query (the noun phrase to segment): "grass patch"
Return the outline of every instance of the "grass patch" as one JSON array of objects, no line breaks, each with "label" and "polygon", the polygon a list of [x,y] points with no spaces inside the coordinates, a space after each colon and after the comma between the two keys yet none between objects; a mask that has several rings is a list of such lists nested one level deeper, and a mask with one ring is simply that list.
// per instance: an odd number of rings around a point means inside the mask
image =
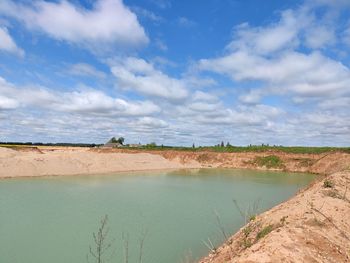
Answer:
[{"label": "grass patch", "polygon": [[258,232],[256,237],[257,239],[258,240],[264,237],[270,233],[273,229],[273,225],[269,225],[265,227],[260,231]]},{"label": "grass patch", "polygon": [[323,187],[326,188],[333,188],[334,187],[334,183],[331,181],[326,179],[323,183]]},{"label": "grass patch", "polygon": [[[301,154],[317,154],[331,152],[343,152],[350,153],[350,147],[314,147],[292,146],[273,145],[273,146],[268,145],[264,144],[260,145],[236,146],[229,145],[223,146],[218,145],[214,146],[185,147],[179,146],[175,146],[157,145],[154,143],[149,144],[140,147],[134,148],[123,147],[123,149],[140,150],[158,150],[156,151],[169,150],[196,152],[208,151],[215,152],[230,152],[234,153],[247,152],[279,152]],[[56,143],[24,142],[0,142],[0,147],[7,147],[12,145],[17,146],[61,146],[63,147],[68,146],[89,147],[102,146],[102,144],[74,143]]]},{"label": "grass patch", "polygon": [[[330,152],[343,152],[350,153],[350,147],[314,147],[292,146],[289,147],[285,146],[276,146],[260,145],[238,146],[210,146],[188,147],[169,146],[147,145],[136,149],[155,150],[174,150],[178,151],[199,152],[205,151],[216,152],[229,152],[233,153],[250,152],[279,152],[301,154],[318,154]],[[306,164],[309,160],[305,160]]]},{"label": "grass patch", "polygon": [[261,157],[257,157],[254,159],[254,163],[259,166],[261,167],[264,166],[267,168],[282,168],[284,167],[283,162],[279,157],[274,155],[270,155],[270,156]]}]

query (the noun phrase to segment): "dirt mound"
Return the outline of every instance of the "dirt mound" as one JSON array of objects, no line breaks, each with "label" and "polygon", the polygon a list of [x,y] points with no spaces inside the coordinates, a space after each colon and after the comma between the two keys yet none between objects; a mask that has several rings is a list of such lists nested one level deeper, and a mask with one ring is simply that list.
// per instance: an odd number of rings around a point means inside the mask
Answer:
[{"label": "dirt mound", "polygon": [[310,167],[310,172],[317,173],[331,174],[336,172],[339,171],[343,171],[347,169],[350,169],[350,154],[342,153],[334,153],[330,154],[327,154],[320,158],[316,160],[314,164]]},{"label": "dirt mound", "polygon": [[258,153],[254,152],[236,153],[201,152],[162,151],[153,152],[160,155],[170,160],[177,160],[183,163],[187,163],[193,161],[199,162],[205,167],[241,168],[260,169],[276,170],[296,172],[307,172],[321,174],[329,174],[349,168],[350,164],[350,154],[337,152],[334,152],[322,154],[290,154],[278,151]]},{"label": "dirt mound", "polygon": [[8,158],[12,157],[16,155],[16,151],[12,149],[3,147],[0,147],[0,158]]},{"label": "dirt mound", "polygon": [[[350,262],[350,223],[348,219],[350,214],[350,170],[333,174],[314,184],[290,200],[256,217],[241,229],[222,246],[214,251],[199,263],[246,262],[335,262]],[[328,169],[334,169],[333,165]]]}]

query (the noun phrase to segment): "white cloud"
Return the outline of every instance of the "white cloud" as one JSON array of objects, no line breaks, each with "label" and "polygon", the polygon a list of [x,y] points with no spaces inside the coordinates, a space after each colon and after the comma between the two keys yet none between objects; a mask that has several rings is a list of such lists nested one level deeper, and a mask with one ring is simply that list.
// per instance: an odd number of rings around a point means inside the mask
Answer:
[{"label": "white cloud", "polygon": [[121,88],[126,89],[133,90],[142,94],[150,96],[153,96],[170,100],[180,100],[186,98],[188,94],[184,81],[174,78],[172,78],[160,71],[154,68],[154,66],[142,59],[132,57],[128,57],[117,62],[117,64],[112,66],[111,71],[118,80],[118,84]]},{"label": "white cloud", "polygon": [[168,126],[167,122],[166,122],[163,120],[151,117],[143,117],[136,121],[135,125],[138,127],[148,128],[152,129],[157,128],[165,128]]},{"label": "white cloud", "polygon": [[10,35],[7,29],[7,28],[0,26],[0,50],[1,50],[15,54],[21,57],[23,57],[25,53],[24,52],[22,49],[17,46],[15,42]]},{"label": "white cloud", "polygon": [[17,108],[19,104],[18,103],[15,99],[13,99],[0,95],[0,110],[4,110],[13,109]]},{"label": "white cloud", "polygon": [[160,111],[160,108],[150,101],[135,101],[129,102],[123,99],[111,97],[100,91],[92,89],[77,90],[69,92],[62,92],[50,90],[42,87],[17,87],[0,77],[0,93],[2,94],[0,98],[0,108],[5,109],[12,109],[22,107],[43,108],[51,111],[55,111],[81,114],[86,115],[90,114],[96,116],[114,116],[118,117],[133,116],[146,116],[151,115]]},{"label": "white cloud", "polygon": [[[335,145],[345,145],[350,139],[350,121],[349,117],[350,82],[349,67],[330,55],[337,47],[339,29],[327,10],[314,11],[320,4],[329,6],[332,1],[308,0],[299,8],[280,12],[278,19],[267,25],[255,27],[245,23],[235,28],[233,38],[221,56],[199,60],[195,67],[181,74],[179,66],[164,58],[156,57],[150,60],[133,57],[120,57],[106,61],[116,79],[116,89],[109,92],[118,92],[118,96],[87,87],[72,88],[68,92],[37,86],[16,86],[0,78],[0,102],[1,136],[8,138],[22,138],[32,134],[41,140],[56,141],[71,141],[73,137],[86,142],[103,142],[112,136],[125,136],[129,142],[177,144],[191,145],[192,143],[213,145],[224,140],[236,145],[266,143],[274,144]],[[145,43],[147,38],[135,15],[126,8],[120,0],[100,0],[92,4],[91,11],[74,4],[78,1],[16,1],[2,0],[0,4],[1,13],[23,22],[28,28],[42,31],[57,39],[88,46],[98,44],[129,45]],[[111,11],[101,7],[118,3],[121,14],[131,18],[140,30],[139,39],[128,30],[126,39],[116,37],[115,28],[123,25],[113,22],[113,27],[97,33],[92,31],[120,18],[110,17]],[[71,74],[81,76],[90,76],[106,80],[106,73],[88,64],[79,63],[67,67]],[[158,18],[154,13],[133,9],[137,13],[158,23]],[[63,11],[68,14],[67,25],[58,18]],[[89,19],[95,16],[103,21],[93,25]],[[79,32],[82,20],[90,31]],[[230,76],[232,83],[225,77],[217,77],[215,73]],[[347,1],[338,0],[334,6],[342,6]],[[44,20],[49,14],[54,17],[52,22]],[[164,70],[174,71],[177,75],[170,75]],[[137,95],[142,95],[147,98],[141,101]],[[156,38],[154,45],[161,47]],[[265,95],[273,97],[262,100]],[[57,12],[50,14],[54,8]]]},{"label": "white cloud", "polygon": [[336,41],[336,35],[333,28],[328,26],[313,26],[315,27],[310,27],[307,31],[305,37],[307,46],[313,49],[316,49],[324,47],[324,46],[334,44]]},{"label": "white cloud", "polygon": [[206,92],[200,91],[195,91],[192,97],[193,100],[196,101],[201,101],[214,102],[218,101],[218,97],[212,94]]},{"label": "white cloud", "polygon": [[96,68],[91,65],[84,63],[78,63],[70,66],[70,67],[68,70],[69,73],[73,75],[80,76],[88,76],[97,78],[102,79],[106,78],[106,73],[96,69]]},{"label": "white cloud", "polygon": [[234,80],[239,81],[247,80],[254,81],[262,81],[274,89],[266,90],[271,93],[279,93],[292,92],[299,95],[312,97],[337,95],[349,92],[350,78],[350,71],[345,65],[324,56],[318,52],[314,52],[308,55],[301,53],[289,51],[274,58],[267,58],[242,51],[237,51],[221,58],[213,59],[204,59],[199,62],[199,68],[225,74],[229,76]]},{"label": "white cloud", "polygon": [[239,96],[239,100],[244,103],[251,104],[257,104],[261,99],[264,94],[264,92],[260,89],[254,89],[256,90],[251,90],[247,93],[243,94],[244,95]]},{"label": "white cloud", "polygon": [[329,98],[324,100],[323,100],[319,103],[319,107],[322,109],[333,110],[341,110],[345,112],[345,109],[349,109],[348,110],[350,114],[350,106],[349,108],[350,102],[350,96],[348,97]]},{"label": "white cloud", "polygon": [[10,0],[3,0],[0,4],[0,13],[6,16],[14,18],[24,23],[30,29],[35,29],[43,32],[56,39],[78,44],[92,46],[92,47],[102,49],[104,44],[110,45],[133,46],[137,46],[148,43],[148,39],[143,28],[139,23],[135,14],[130,11],[123,3],[122,0],[99,0],[95,2],[91,11],[80,6],[76,6],[65,0],[61,0],[57,2],[49,2],[41,0],[36,0],[30,5],[21,4]]},{"label": "white cloud", "polygon": [[295,15],[290,9],[286,11],[282,12],[280,20],[275,24],[270,25],[266,27],[251,27],[246,23],[239,25],[235,30],[234,39],[228,47],[232,50],[253,50],[255,53],[264,54],[277,51],[283,48],[296,46],[298,43],[297,35],[300,27],[302,27],[303,19],[298,19]]}]

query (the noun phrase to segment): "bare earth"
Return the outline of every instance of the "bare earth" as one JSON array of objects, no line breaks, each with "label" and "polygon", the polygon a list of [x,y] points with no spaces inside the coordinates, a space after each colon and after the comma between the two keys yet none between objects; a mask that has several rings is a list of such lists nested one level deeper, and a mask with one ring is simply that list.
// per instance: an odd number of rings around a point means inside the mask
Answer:
[{"label": "bare earth", "polygon": [[196,168],[200,166],[197,162],[190,162],[183,164],[174,160],[171,161],[159,155],[144,152],[136,154],[130,153],[125,153],[110,151],[96,151],[88,148],[50,147],[45,147],[35,148],[25,147],[15,150],[8,148],[0,147],[0,178],[7,177],[23,177],[27,176],[32,177],[36,176],[59,175],[101,174],[125,171],[167,169]]},{"label": "bare earth", "polygon": [[254,161],[256,157],[272,155],[278,156],[283,162],[283,166],[275,169],[280,170],[317,173],[324,175],[320,179],[288,201],[277,206],[250,221],[220,247],[213,250],[207,257],[202,259],[199,263],[250,262],[350,262],[350,154],[336,152],[320,154],[288,154],[279,152],[247,153],[184,152],[178,151],[149,151],[106,149],[72,148],[54,147],[25,147],[13,149],[0,147],[0,178],[11,177],[56,175],[98,174],[125,171],[214,167],[221,167],[267,169],[263,166],[258,166]]}]

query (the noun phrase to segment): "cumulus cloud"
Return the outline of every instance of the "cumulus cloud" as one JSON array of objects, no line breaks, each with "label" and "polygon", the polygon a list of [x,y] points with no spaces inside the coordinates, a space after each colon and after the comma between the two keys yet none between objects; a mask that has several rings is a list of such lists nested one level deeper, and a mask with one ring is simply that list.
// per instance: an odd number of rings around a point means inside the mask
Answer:
[{"label": "cumulus cloud", "polygon": [[[318,52],[314,52],[310,54],[305,54],[297,52],[289,51],[274,58],[266,58],[253,54],[249,54],[243,51],[238,51],[226,56],[215,59],[204,59],[199,62],[200,69],[211,70],[220,73],[226,74],[234,80],[240,81],[245,80],[253,80],[263,81],[274,87],[275,92],[282,92],[290,91],[299,95],[310,96],[329,96],[333,94],[341,94],[349,91],[350,79],[350,71],[345,65],[324,56]],[[269,92],[273,91],[270,88]]]},{"label": "cumulus cloud", "polygon": [[299,20],[291,10],[286,11],[282,12],[281,17],[278,23],[273,24],[266,27],[251,27],[246,23],[240,25],[235,28],[234,39],[229,45],[228,48],[232,50],[253,50],[257,53],[261,53],[264,54],[277,51],[283,48],[290,47],[297,45],[298,41],[297,37],[300,27],[302,27],[304,18]]},{"label": "cumulus cloud", "polygon": [[133,57],[129,57],[124,59],[121,59],[112,66],[111,70],[114,76],[117,78],[118,84],[121,88],[135,91],[148,96],[153,96],[169,100],[179,100],[184,99],[189,95],[184,81],[182,80],[170,77],[159,70],[155,69],[153,65],[142,59]]},{"label": "cumulus cloud", "polygon": [[15,99],[13,99],[0,95],[0,110],[4,110],[13,109],[17,108],[19,104],[18,103]]},{"label": "cumulus cloud", "polygon": [[0,50],[1,50],[15,54],[21,57],[23,57],[25,53],[24,52],[21,48],[19,48],[13,39],[10,35],[6,27],[4,27],[0,26]]},{"label": "cumulus cloud", "polygon": [[[110,90],[111,94],[87,87],[83,87],[62,91],[39,86],[16,86],[0,78],[0,118],[2,126],[0,135],[15,139],[32,134],[43,140],[71,141],[74,136],[84,142],[103,142],[112,136],[124,136],[131,142],[177,144],[191,145],[192,143],[213,145],[224,140],[236,145],[267,143],[273,144],[306,145],[343,145],[350,140],[350,88],[350,78],[349,67],[330,54],[341,36],[327,8],[342,8],[348,1],[307,0],[303,6],[278,13],[277,20],[263,26],[255,27],[245,23],[235,27],[232,40],[220,56],[198,60],[195,67],[181,73],[174,63],[166,59],[157,57],[151,60],[134,57],[119,57],[107,61],[116,83],[116,90]],[[138,45],[147,42],[147,38],[135,15],[118,0],[100,0],[94,3],[91,10],[62,0],[51,2],[41,0],[20,2],[5,0],[0,3],[0,12],[24,23],[28,28],[42,31],[54,38],[78,44],[86,42],[90,45],[98,43]],[[115,27],[122,27],[124,23],[115,23],[119,18],[109,16],[115,8],[105,8],[108,4],[119,7],[121,21],[124,15],[130,18],[141,33],[136,36],[127,31],[126,39]],[[100,80],[106,79],[107,74],[89,64],[79,63],[67,67],[71,74],[79,76],[92,76]],[[91,30],[105,25],[112,21],[115,26],[99,33],[83,30],[77,33],[83,20]],[[158,18],[155,14],[141,10],[132,9],[141,15],[157,22]],[[59,20],[59,14],[64,11],[69,13],[68,26]],[[41,18],[49,14],[54,6],[57,12],[52,14],[53,20],[48,22]],[[91,24],[90,17],[101,19],[101,23]],[[168,73],[174,70],[177,76]],[[67,28],[67,32],[60,31]]]},{"label": "cumulus cloud", "polygon": [[145,128],[145,127],[150,129],[161,128],[165,128],[168,126],[167,122],[161,119],[159,119],[152,117],[142,117],[135,122],[135,123],[137,127],[141,127]]},{"label": "cumulus cloud", "polygon": [[61,0],[57,2],[51,2],[40,0],[36,0],[29,4],[18,3],[11,0],[3,0],[0,4],[0,14],[10,17],[22,22],[30,29],[39,30],[58,40],[63,40],[72,43],[86,45],[96,48],[97,46],[101,49],[103,44],[111,45],[132,46],[137,46],[148,43],[148,39],[143,28],[139,23],[135,14],[120,0],[99,0],[95,2],[92,9],[86,9],[81,6],[77,6],[72,3],[65,0]]},{"label": "cumulus cloud", "polygon": [[218,101],[218,97],[215,95],[211,94],[207,92],[199,91],[197,89],[192,96],[192,99],[195,101],[203,101],[212,102],[216,102]]},{"label": "cumulus cloud", "polygon": [[[236,26],[232,42],[227,46],[225,55],[216,58],[202,59],[198,62],[198,69],[206,71],[211,71],[229,76],[235,83],[248,82],[259,83],[258,88],[246,90],[239,98],[241,102],[254,104],[259,102],[266,95],[281,95],[290,94],[294,101],[307,102],[309,98],[324,98],[342,96],[349,94],[350,76],[350,70],[346,65],[335,59],[323,54],[322,49],[337,42],[335,20],[339,12],[328,10],[316,15],[317,8],[322,8],[327,4],[320,1],[308,1],[296,10],[286,10],[281,12],[278,20],[262,27],[252,27],[247,24]],[[305,47],[312,50],[307,52],[300,49]],[[341,5],[340,1],[337,5],[332,5],[332,7]]]},{"label": "cumulus cloud", "polygon": [[311,48],[314,49],[318,49],[330,44],[334,44],[336,42],[336,38],[337,38],[335,33],[334,28],[327,26],[312,26],[314,27],[310,27],[307,31],[306,38],[306,45]]},{"label": "cumulus cloud", "polygon": [[61,92],[55,91],[42,87],[17,87],[0,77],[0,94],[2,94],[0,98],[0,109],[12,109],[21,107],[23,108],[30,107],[47,109],[51,111],[58,111],[62,112],[100,116],[114,116],[118,117],[133,116],[146,116],[151,115],[160,111],[159,107],[149,101],[135,101],[131,102],[118,98],[111,97],[100,91],[93,89],[77,90],[69,92]]}]

